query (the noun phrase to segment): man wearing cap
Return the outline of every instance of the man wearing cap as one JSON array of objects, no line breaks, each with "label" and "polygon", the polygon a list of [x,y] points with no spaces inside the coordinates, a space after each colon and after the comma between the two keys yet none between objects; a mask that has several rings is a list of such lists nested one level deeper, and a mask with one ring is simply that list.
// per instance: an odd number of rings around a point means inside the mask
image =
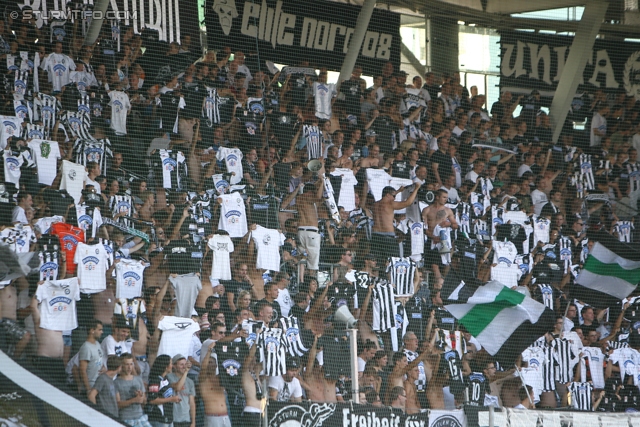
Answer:
[{"label": "man wearing cap", "polygon": [[130,331],[130,327],[122,317],[116,316],[113,326],[113,332],[103,340],[101,345],[105,367],[108,356],[115,355],[119,357],[124,353],[131,353],[133,341],[128,340]]},{"label": "man wearing cap", "polygon": [[196,413],[195,397],[196,393],[194,381],[187,377],[191,364],[182,354],[177,354],[172,359],[173,368],[172,373],[168,374],[167,378],[172,388],[180,397],[181,401],[173,404],[173,427],[195,427]]},{"label": "man wearing cap", "polygon": [[295,359],[289,359],[286,364],[286,373],[280,376],[270,377],[268,382],[269,394],[269,399],[280,402],[301,402],[302,398],[302,388],[300,382],[297,377],[299,369],[299,360]]}]

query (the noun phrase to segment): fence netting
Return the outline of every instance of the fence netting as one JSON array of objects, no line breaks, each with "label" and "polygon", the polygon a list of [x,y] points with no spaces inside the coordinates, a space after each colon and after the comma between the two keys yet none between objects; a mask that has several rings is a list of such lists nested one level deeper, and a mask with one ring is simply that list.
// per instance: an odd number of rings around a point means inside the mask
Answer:
[{"label": "fence netting", "polygon": [[[366,6],[323,0],[90,1],[4,2],[0,24],[0,139],[3,173],[0,193],[0,426],[127,425],[134,427],[336,425],[356,427],[574,424],[615,418],[640,409],[640,298],[640,253],[635,225],[640,189],[639,47],[635,41],[600,35],[582,72],[566,80],[574,33],[538,32],[483,26],[434,11],[424,14],[380,4],[369,14]],[[578,83],[565,106],[555,97],[570,80]],[[584,8],[570,8],[576,20]]]}]

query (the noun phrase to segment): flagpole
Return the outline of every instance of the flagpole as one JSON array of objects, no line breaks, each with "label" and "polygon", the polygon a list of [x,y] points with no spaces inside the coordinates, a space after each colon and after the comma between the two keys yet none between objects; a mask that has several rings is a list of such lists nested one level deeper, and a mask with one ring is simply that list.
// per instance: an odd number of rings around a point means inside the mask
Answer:
[{"label": "flagpole", "polygon": [[534,406],[534,403],[532,398],[527,387],[526,383],[525,383],[520,371],[517,366],[518,365],[515,365],[515,369],[518,374],[518,376],[521,380],[521,382],[527,394],[527,396],[529,400],[532,407]]},{"label": "flagpole", "polygon": [[[570,294],[569,292],[566,292],[567,303],[565,309],[565,311],[563,317],[563,326],[561,334],[561,338],[564,338],[564,324],[565,320],[567,317],[568,310],[571,303]],[[571,272],[567,273],[570,274],[571,274]]]}]

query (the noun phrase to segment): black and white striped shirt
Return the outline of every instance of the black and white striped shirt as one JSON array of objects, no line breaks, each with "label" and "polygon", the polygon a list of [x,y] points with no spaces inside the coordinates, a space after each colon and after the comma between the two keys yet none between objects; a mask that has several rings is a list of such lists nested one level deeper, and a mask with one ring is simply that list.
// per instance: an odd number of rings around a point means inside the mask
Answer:
[{"label": "black and white striped shirt", "polygon": [[568,390],[571,394],[571,406],[576,409],[582,411],[592,411],[592,397],[593,387],[590,383],[586,382],[573,382],[569,385]]},{"label": "black and white striped shirt", "polygon": [[206,91],[207,93],[204,100],[202,111],[202,117],[206,117],[206,123],[208,127],[212,127],[215,124],[220,124],[219,98],[218,93],[216,88],[206,87]]},{"label": "black and white striped shirt", "polygon": [[301,339],[299,323],[297,318],[293,316],[288,317],[281,317],[279,320],[280,325],[284,334],[284,341],[286,350],[291,357],[300,357],[309,351],[303,344]]},{"label": "black and white striped shirt", "polygon": [[372,329],[377,332],[384,332],[395,327],[396,306],[395,305],[395,293],[392,285],[385,280],[380,280],[374,285],[373,294],[373,322]]},{"label": "black and white striped shirt", "polygon": [[278,376],[286,373],[286,349],[283,340],[283,333],[282,329],[276,328],[266,328],[261,333],[258,340],[260,359],[263,366],[263,375],[270,376]]},{"label": "black and white striped shirt", "polygon": [[308,156],[308,160],[317,159],[323,156],[322,148],[323,138],[318,126],[310,125],[303,125],[303,136],[306,140],[306,144]]},{"label": "black and white striped shirt", "polygon": [[412,296],[415,292],[413,283],[417,266],[417,264],[410,258],[392,257],[387,267],[387,272],[390,276],[391,283],[396,286],[396,296]]}]

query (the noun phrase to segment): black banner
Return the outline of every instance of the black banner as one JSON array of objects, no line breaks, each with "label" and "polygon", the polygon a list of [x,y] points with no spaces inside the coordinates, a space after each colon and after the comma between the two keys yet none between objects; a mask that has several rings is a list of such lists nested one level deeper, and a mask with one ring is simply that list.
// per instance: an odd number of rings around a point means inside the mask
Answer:
[{"label": "black banner", "polygon": [[353,405],[342,403],[335,404],[302,402],[298,404],[271,402],[268,407],[269,421],[269,427],[302,427],[323,426],[364,427],[398,427],[402,426],[413,427],[428,426],[428,417],[426,413],[406,416],[399,410],[395,410],[385,407],[376,407],[369,405]]},{"label": "black banner", "polygon": [[[324,66],[331,70],[339,70],[344,60],[361,7],[328,1],[315,0],[311,2],[295,0],[208,0],[205,19],[207,30],[209,48],[220,49],[228,45],[233,51],[242,50],[245,54],[258,53],[262,69],[266,60],[293,66],[307,60],[314,67]],[[366,74],[379,74],[385,62],[390,61],[398,68],[400,61],[400,14],[375,8],[357,62]]]},{"label": "black banner", "polygon": [[[501,32],[501,51],[500,84],[501,89],[513,90],[517,88],[522,92],[527,92],[537,88],[543,96],[552,96],[556,88],[565,65],[573,38],[568,36],[544,35],[521,32],[506,32]],[[592,91],[599,88],[611,93],[623,87],[628,95],[640,100],[640,43],[625,42],[597,39],[593,49],[593,53],[584,69],[577,92]]]}]

